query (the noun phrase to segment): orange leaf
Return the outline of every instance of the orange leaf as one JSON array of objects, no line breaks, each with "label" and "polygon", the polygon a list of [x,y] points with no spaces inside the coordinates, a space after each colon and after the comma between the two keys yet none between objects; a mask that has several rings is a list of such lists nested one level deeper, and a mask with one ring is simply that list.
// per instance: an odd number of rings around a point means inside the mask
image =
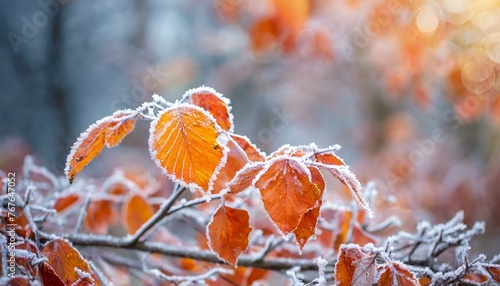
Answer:
[{"label": "orange leaf", "polygon": [[70,154],[68,156],[65,169],[65,173],[70,182],[71,183],[76,175],[96,157],[99,155],[105,146],[109,148],[113,147],[120,143],[123,138],[134,129],[136,120],[135,118],[130,118],[132,111],[117,111],[112,116],[108,116],[98,121],[87,129],[86,132],[82,133],[72,147]]},{"label": "orange leaf", "polygon": [[380,278],[377,285],[383,286],[387,285],[400,286],[419,286],[419,281],[412,272],[405,267],[402,263],[395,261],[391,261],[390,263],[383,265],[383,269],[381,273]]},{"label": "orange leaf", "polygon": [[208,113],[199,107],[189,104],[181,104],[164,110],[161,114],[151,125],[149,142],[150,150],[152,157],[158,166],[171,178],[185,185],[192,186],[208,193],[212,190],[214,181],[217,174],[222,167],[226,160],[228,151],[225,145],[225,140],[221,139],[221,131],[214,118]]},{"label": "orange leaf", "polygon": [[234,195],[239,193],[243,191],[252,185],[252,183],[255,178],[264,167],[264,164],[258,163],[248,163],[239,171],[237,173],[231,181],[227,185],[227,195]]},{"label": "orange leaf", "polygon": [[49,264],[57,275],[61,278],[65,285],[69,285],[81,278],[80,277],[74,268],[90,273],[94,280],[95,285],[100,285],[99,281],[87,263],[77,250],[67,241],[62,239],[56,239],[46,244],[41,250],[42,254],[46,256]]},{"label": "orange leaf", "polygon": [[217,92],[213,88],[203,86],[198,88],[192,89],[187,91],[183,98],[187,100],[187,102],[200,107],[209,112],[215,119],[219,125],[223,130],[229,131],[233,131],[233,117],[230,111],[231,109],[229,105],[230,101]]},{"label": "orange leaf", "polygon": [[249,216],[247,211],[235,209],[222,205],[221,205],[215,213],[207,228],[207,236],[210,249],[214,251],[225,261],[234,266],[235,265],[240,254],[247,249],[248,243],[248,237],[252,229],[249,225]]},{"label": "orange leaf", "polygon": [[127,230],[128,234],[134,234],[147,220],[153,216],[154,212],[153,208],[152,208],[141,195],[134,194],[127,200],[123,207],[122,212],[122,217],[123,223]]},{"label": "orange leaf", "polygon": [[323,153],[319,152],[314,154],[316,160],[321,163],[328,165],[335,165],[344,166],[345,164],[343,160],[332,152],[328,153]]},{"label": "orange leaf", "polygon": [[321,199],[322,194],[325,188],[325,183],[321,173],[316,167],[308,167],[311,173],[313,183],[317,186],[320,191],[318,199],[319,201],[319,205],[310,210],[305,213],[301,219],[300,223],[294,231],[295,236],[301,250],[307,242],[310,237],[314,235],[319,215],[320,215]]},{"label": "orange leaf", "polygon": [[257,162],[264,161],[265,157],[263,153],[245,136],[235,135],[237,134],[231,134],[231,138],[243,151],[247,156],[249,160],[253,162]]},{"label": "orange leaf", "polygon": [[375,269],[376,271],[375,258],[376,258],[374,254],[367,254],[362,252],[359,246],[352,244],[347,245],[341,245],[335,268],[335,279],[338,286],[361,285],[372,285],[375,280]]},{"label": "orange leaf", "polygon": [[316,206],[317,199],[320,195],[320,191],[316,185],[312,182],[310,172],[305,165],[296,159],[291,157],[278,157],[272,160],[255,183],[256,188],[260,190],[265,209],[269,214],[271,219],[285,235],[297,228],[303,215],[309,210]]}]

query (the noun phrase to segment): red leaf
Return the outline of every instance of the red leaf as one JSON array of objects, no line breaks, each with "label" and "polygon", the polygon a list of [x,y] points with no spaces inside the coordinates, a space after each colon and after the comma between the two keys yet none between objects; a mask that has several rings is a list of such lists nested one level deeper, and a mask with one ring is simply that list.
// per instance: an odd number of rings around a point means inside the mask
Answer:
[{"label": "red leaf", "polygon": [[360,285],[372,285],[375,281],[375,273],[376,267],[375,260],[376,256],[371,253],[365,254],[367,253],[362,252],[359,246],[352,244],[347,245],[341,245],[335,268],[335,279],[339,286]]},{"label": "red leaf", "polygon": [[119,144],[125,136],[131,132],[135,126],[136,118],[131,118],[132,112],[130,111],[117,111],[112,116],[108,116],[98,121],[87,129],[86,132],[82,133],[72,147],[70,154],[68,156],[65,171],[67,177],[71,183],[76,175],[96,157],[99,155],[105,146],[109,148],[113,147]]},{"label": "red leaf", "polygon": [[396,261],[392,261],[383,265],[383,269],[381,273],[380,278],[377,285],[383,286],[387,285],[398,286],[419,286],[419,281],[411,271],[407,269],[405,265]]},{"label": "red leaf", "polygon": [[71,244],[65,240],[61,239],[56,239],[46,244],[41,250],[42,254],[48,258],[48,263],[54,271],[61,279],[65,285],[69,285],[81,278],[75,270],[75,267],[83,271],[90,273],[95,281],[95,285],[100,285],[97,278],[89,266],[87,262]]},{"label": "red leaf", "polygon": [[261,174],[255,184],[256,188],[260,190],[265,209],[269,214],[271,219],[284,234],[288,234],[297,228],[303,215],[309,210],[316,206],[317,201],[321,194],[320,190],[311,180],[310,172],[305,165],[296,159],[291,157],[278,157],[272,160]]},{"label": "red leaf", "polygon": [[213,89],[209,87],[201,87],[197,88],[187,91],[183,98],[187,100],[187,102],[200,107],[209,112],[215,119],[219,125],[222,129],[228,131],[232,131],[233,127],[233,117],[230,111],[229,103],[229,99],[224,97]]},{"label": "red leaf", "polygon": [[248,237],[252,229],[249,225],[249,216],[247,212],[248,211],[235,209],[222,205],[217,210],[207,228],[207,235],[209,247],[219,255],[224,260],[233,266],[236,265],[239,255],[248,248]]},{"label": "red leaf", "polygon": [[189,185],[209,193],[213,187],[213,183],[217,174],[224,164],[226,160],[228,151],[224,140],[220,138],[222,131],[212,116],[198,106],[187,104],[182,104],[164,110],[159,116],[151,125],[149,142],[150,150],[153,159],[156,163],[168,176],[184,185]]}]

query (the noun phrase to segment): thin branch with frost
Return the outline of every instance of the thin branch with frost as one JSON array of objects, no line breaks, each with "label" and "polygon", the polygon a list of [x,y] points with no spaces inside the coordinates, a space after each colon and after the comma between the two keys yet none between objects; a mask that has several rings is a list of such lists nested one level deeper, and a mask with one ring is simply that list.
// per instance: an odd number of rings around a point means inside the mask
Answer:
[{"label": "thin branch with frost", "polygon": [[87,213],[87,210],[90,204],[91,200],[90,195],[87,195],[85,199],[84,205],[83,205],[78,218],[77,222],[73,231],[74,235],[75,234],[79,233],[83,224],[83,222]]}]

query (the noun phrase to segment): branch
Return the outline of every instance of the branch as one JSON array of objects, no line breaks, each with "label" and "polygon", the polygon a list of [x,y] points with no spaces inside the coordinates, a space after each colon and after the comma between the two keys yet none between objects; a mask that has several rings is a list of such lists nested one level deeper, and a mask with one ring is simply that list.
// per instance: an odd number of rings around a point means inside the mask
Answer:
[{"label": "branch", "polygon": [[132,245],[138,242],[141,237],[149,230],[161,220],[164,216],[168,215],[168,212],[174,203],[181,195],[186,188],[176,185],[172,194],[164,203],[156,213],[145,223],[141,226],[133,236],[129,236],[126,241],[128,245]]},{"label": "branch", "polygon": [[[189,258],[202,261],[220,264],[227,264],[217,256],[214,252],[201,250],[192,248],[183,248],[176,246],[172,246],[164,243],[144,241],[140,241],[130,244],[129,240],[123,237],[118,237],[102,235],[80,234],[63,234],[62,237],[67,239],[75,245],[84,246],[97,246],[129,249],[161,254],[173,257],[180,257]],[[253,255],[241,255],[238,261],[238,266],[258,268],[272,270],[285,270],[294,267],[299,267],[303,270],[317,270],[318,267],[315,259],[293,259],[275,258],[256,261]],[[53,239],[54,235],[49,234],[39,231],[40,237],[47,239]],[[334,262],[330,262],[332,267]]]}]

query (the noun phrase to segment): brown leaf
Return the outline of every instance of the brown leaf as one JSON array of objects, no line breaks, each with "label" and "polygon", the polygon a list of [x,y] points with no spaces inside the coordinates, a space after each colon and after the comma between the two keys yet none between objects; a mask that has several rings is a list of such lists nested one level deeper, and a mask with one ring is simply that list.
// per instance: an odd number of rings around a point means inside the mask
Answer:
[{"label": "brown leaf", "polygon": [[239,255],[244,251],[245,251],[248,245],[248,237],[252,229],[249,225],[249,216],[246,210],[240,210],[221,205],[217,210],[207,228],[207,235],[209,247],[219,255],[224,260],[233,266],[236,265]]}]

